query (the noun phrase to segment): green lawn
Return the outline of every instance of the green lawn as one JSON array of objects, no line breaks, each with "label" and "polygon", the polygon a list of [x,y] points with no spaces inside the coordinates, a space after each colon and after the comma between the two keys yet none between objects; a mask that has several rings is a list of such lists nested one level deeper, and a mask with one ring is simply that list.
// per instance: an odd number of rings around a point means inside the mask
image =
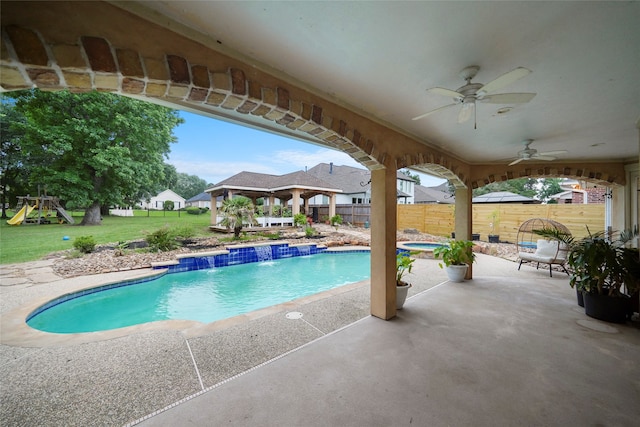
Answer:
[{"label": "green lawn", "polygon": [[[92,235],[98,244],[115,243],[122,241],[130,241],[144,238],[146,232],[152,232],[166,225],[173,226],[191,225],[197,236],[206,236],[211,234],[208,228],[210,224],[210,216],[207,212],[200,215],[191,215],[184,212],[179,212],[148,211],[134,211],[134,217],[120,217],[110,216],[104,217],[102,226],[79,226],[83,216],[83,212],[72,212],[77,225],[59,224],[27,225],[11,226],[4,220],[0,221],[0,264],[16,263],[37,260],[53,252],[72,248],[73,241],[76,237]],[[70,240],[63,240],[63,236],[69,236]]]}]

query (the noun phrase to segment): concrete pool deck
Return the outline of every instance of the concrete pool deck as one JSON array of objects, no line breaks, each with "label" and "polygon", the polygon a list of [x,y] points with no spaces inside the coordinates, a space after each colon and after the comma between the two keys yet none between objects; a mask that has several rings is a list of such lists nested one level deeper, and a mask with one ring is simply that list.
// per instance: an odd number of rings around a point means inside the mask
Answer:
[{"label": "concrete pool deck", "polygon": [[[1,344],[0,349],[0,414],[3,425],[243,425],[489,425],[635,425],[640,417],[640,365],[640,331],[635,324],[613,325],[587,318],[577,306],[566,276],[549,278],[546,272],[528,268],[518,272],[516,263],[480,254],[474,268],[474,280],[459,284],[449,283],[435,260],[418,259],[409,280],[413,283],[407,303],[396,319],[386,322],[369,316],[368,281],[338,292],[278,306],[259,316],[175,329],[142,329],[123,336],[31,347]],[[6,274],[12,266],[2,266],[0,307],[2,316],[57,288],[72,286],[66,281],[99,280],[97,276],[60,280],[44,262],[21,268],[17,275]],[[289,312],[302,312],[302,318],[287,319]]]}]

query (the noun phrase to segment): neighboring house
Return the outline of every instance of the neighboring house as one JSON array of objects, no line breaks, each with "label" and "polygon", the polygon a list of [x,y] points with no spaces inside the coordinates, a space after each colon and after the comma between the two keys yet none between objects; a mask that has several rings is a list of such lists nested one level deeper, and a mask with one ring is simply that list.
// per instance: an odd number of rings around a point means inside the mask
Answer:
[{"label": "neighboring house", "polygon": [[540,201],[527,197],[510,192],[502,191],[504,192],[494,192],[475,197],[472,199],[472,203],[510,203],[531,204],[540,203]]},{"label": "neighboring house", "polygon": [[174,204],[174,211],[185,207],[185,199],[171,190],[168,189],[163,191],[157,195],[151,198],[149,202],[145,200],[139,202],[139,206],[144,209],[162,210],[164,206],[164,201],[172,201]]},{"label": "neighboring house", "polygon": [[203,192],[185,201],[185,206],[187,207],[191,206],[201,208],[206,208],[211,209],[211,197],[209,193]]},{"label": "neighboring house", "polygon": [[416,184],[414,188],[414,204],[455,204],[455,197],[446,191],[447,187],[445,183],[435,187],[427,187]]},{"label": "neighboring house", "polygon": [[[332,163],[320,163],[307,171],[307,173],[321,179],[342,190],[342,193],[336,196],[336,204],[340,205],[353,204],[371,204],[371,173],[367,170],[349,166],[335,165]],[[403,204],[414,204],[414,194],[415,180],[401,172],[397,172],[398,203]],[[326,205],[330,202],[326,196],[317,196],[310,200],[310,204],[321,205]]]},{"label": "neighboring house", "polygon": [[565,179],[559,184],[565,191],[550,196],[550,199],[556,200],[558,204],[600,204],[604,203],[607,196],[607,188],[603,186],[599,186],[582,181],[578,181],[573,179]]}]

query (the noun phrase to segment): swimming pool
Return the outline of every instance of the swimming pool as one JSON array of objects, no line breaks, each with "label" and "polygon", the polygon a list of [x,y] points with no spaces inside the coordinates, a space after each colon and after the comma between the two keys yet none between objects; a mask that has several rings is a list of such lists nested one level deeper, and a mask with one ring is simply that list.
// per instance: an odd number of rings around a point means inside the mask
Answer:
[{"label": "swimming pool", "polygon": [[368,251],[349,252],[326,252],[313,255],[288,257],[166,274],[154,279],[121,284],[110,285],[90,294],[85,291],[53,301],[34,311],[26,320],[30,327],[46,332],[61,333],[75,333],[101,331],[161,320],[191,320],[207,323],[231,317],[370,278],[370,255]]},{"label": "swimming pool", "polygon": [[430,242],[403,242],[402,245],[403,246],[413,249],[434,249],[443,245],[442,243]]}]

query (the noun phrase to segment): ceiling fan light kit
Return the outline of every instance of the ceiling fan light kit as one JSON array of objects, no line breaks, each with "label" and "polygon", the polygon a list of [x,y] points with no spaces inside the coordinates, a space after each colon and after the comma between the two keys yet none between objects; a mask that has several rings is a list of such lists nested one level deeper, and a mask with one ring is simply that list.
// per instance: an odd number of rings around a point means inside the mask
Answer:
[{"label": "ceiling fan light kit", "polygon": [[530,148],[530,144],[533,143],[533,139],[528,139],[523,141],[525,148],[517,153],[519,155],[515,160],[508,164],[508,166],[512,166],[519,163],[523,161],[535,160],[540,161],[551,161],[556,159],[555,155],[563,154],[567,152],[566,150],[562,150],[538,153],[537,149]]},{"label": "ceiling fan light kit", "polygon": [[428,92],[449,97],[454,99],[454,103],[430,111],[415,117],[411,120],[418,120],[445,109],[456,106],[463,105],[458,117],[458,122],[462,123],[468,120],[471,115],[471,110],[473,107],[475,113],[476,102],[481,102],[499,104],[517,104],[530,102],[536,94],[534,93],[514,93],[492,94],[494,92],[528,75],[531,71],[521,66],[500,76],[487,84],[473,83],[471,81],[479,71],[480,67],[475,65],[464,68],[458,75],[465,80],[466,84],[454,90],[438,87],[427,89]]}]

